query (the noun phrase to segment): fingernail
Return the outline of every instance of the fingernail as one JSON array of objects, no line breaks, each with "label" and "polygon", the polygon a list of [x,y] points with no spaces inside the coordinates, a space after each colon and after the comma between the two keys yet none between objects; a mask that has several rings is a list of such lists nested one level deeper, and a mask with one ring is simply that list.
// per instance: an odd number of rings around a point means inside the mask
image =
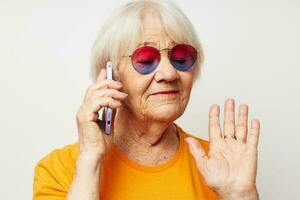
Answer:
[{"label": "fingernail", "polygon": [[122,93],[123,96],[128,96],[128,94],[126,93]]},{"label": "fingernail", "polygon": [[120,82],[116,82],[117,85],[122,86],[122,83]]}]

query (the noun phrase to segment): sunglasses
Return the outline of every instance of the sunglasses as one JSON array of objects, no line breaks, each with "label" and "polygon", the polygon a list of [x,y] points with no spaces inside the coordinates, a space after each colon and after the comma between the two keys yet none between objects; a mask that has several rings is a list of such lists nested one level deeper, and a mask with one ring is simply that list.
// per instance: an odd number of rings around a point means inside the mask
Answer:
[{"label": "sunglasses", "polygon": [[162,49],[160,50],[154,47],[150,46],[145,46],[138,48],[134,51],[132,55],[126,56],[124,57],[131,57],[131,61],[133,66],[136,71],[142,74],[149,74],[155,70],[159,64],[161,58],[160,51],[168,51],[168,57],[173,67],[180,71],[187,71],[191,69],[197,58],[197,50],[192,46],[188,44],[177,44],[172,49],[168,48]]}]

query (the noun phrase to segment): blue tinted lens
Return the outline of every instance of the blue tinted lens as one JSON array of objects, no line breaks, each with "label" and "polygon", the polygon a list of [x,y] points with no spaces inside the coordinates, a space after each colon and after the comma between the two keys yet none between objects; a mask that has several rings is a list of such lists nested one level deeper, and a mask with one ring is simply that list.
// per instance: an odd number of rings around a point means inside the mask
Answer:
[{"label": "blue tinted lens", "polygon": [[171,62],[171,63],[177,70],[182,71],[187,71],[192,68],[192,67],[196,60],[197,56],[197,52],[195,48],[190,45],[186,44],[179,44],[181,45],[176,45],[176,46],[172,48],[169,54],[169,58]]},{"label": "blue tinted lens", "polygon": [[159,52],[156,48],[149,46],[146,46],[136,49],[132,55],[132,63],[136,71],[143,74],[148,74],[154,71],[158,65],[160,60],[160,56]]}]

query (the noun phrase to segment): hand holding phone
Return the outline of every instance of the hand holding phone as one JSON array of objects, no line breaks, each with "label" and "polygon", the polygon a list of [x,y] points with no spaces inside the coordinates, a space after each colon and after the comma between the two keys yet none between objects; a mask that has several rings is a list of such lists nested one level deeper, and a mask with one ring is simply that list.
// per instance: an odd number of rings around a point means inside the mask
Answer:
[{"label": "hand holding phone", "polygon": [[[83,101],[76,115],[76,120],[78,131],[79,154],[84,156],[93,154],[96,156],[91,156],[97,160],[104,156],[110,148],[113,143],[114,129],[114,119],[115,113],[118,108],[122,106],[122,103],[127,97],[129,95],[121,91],[123,86],[121,82],[113,80],[112,63],[108,62],[105,70],[101,69],[95,82],[87,88]],[[110,78],[111,80],[105,80]]]}]

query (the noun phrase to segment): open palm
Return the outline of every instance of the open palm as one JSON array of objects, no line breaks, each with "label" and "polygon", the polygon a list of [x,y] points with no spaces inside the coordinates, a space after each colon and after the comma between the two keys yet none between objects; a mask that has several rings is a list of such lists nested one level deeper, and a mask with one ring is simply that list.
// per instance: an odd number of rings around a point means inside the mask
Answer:
[{"label": "open palm", "polygon": [[189,145],[190,151],[195,160],[200,173],[202,174],[208,186],[215,190],[222,196],[227,196],[234,193],[244,193],[248,191],[256,190],[255,182],[256,180],[257,158],[257,147],[259,135],[260,123],[256,118],[251,121],[251,127],[248,134],[248,106],[244,104],[240,105],[238,115],[237,125],[235,125],[235,104],[233,99],[228,99],[225,103],[223,134],[222,133],[219,120],[220,110],[218,105],[212,105],[209,112],[209,151],[206,155],[201,145],[201,144],[191,137],[186,139],[186,141]]}]

